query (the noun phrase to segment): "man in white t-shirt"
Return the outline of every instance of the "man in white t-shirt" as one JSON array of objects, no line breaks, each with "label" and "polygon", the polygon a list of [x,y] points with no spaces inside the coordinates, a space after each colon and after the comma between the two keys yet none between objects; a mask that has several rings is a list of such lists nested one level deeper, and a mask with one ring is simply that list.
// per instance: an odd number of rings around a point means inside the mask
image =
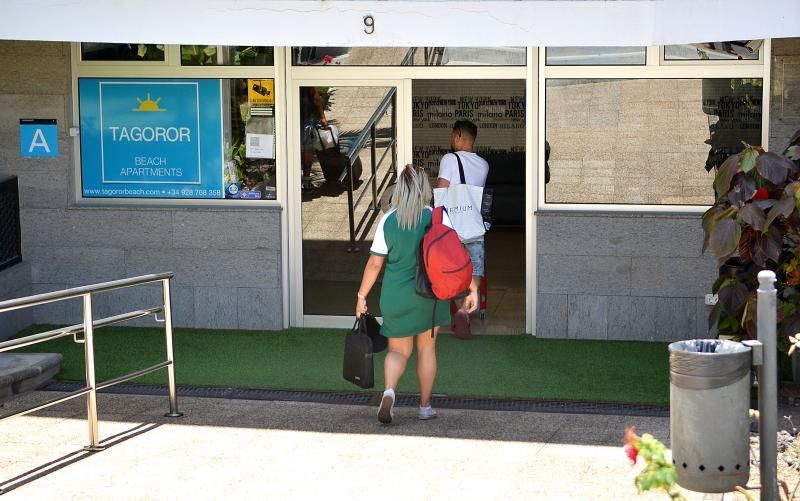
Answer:
[{"label": "man in white t-shirt", "polygon": [[[455,121],[451,136],[451,146],[454,153],[448,153],[443,156],[440,163],[437,188],[444,188],[461,183],[460,179],[458,159],[460,159],[464,172],[465,184],[474,186],[485,187],[489,167],[488,162],[472,151],[477,135],[477,127],[473,122],[466,120]],[[466,242],[465,246],[470,255],[473,265],[473,278],[475,290],[479,289],[484,272],[484,241],[482,237],[476,241]],[[471,336],[469,314],[461,307],[454,316],[456,335],[462,338],[467,338]]]}]

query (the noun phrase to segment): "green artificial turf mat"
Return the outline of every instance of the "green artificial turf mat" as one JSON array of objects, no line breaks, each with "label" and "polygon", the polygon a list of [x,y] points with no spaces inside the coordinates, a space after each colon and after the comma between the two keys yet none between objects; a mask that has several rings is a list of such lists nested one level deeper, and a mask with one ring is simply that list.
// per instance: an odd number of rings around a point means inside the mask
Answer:
[{"label": "green artificial turf mat", "polygon": [[[669,399],[668,356],[666,343],[537,339],[530,336],[478,336],[465,342],[444,333],[437,342],[438,372],[433,392],[456,396],[501,397],[651,404],[667,404]],[[174,341],[177,384],[223,387],[355,391],[359,389],[341,378],[341,369],[345,331],[326,329],[293,329],[277,332],[225,330],[175,329]],[[96,380],[102,381],[144,368],[165,360],[163,329],[158,328],[106,327],[95,331]],[[67,337],[20,349],[26,352],[57,352],[65,355],[59,380],[85,380],[83,346]],[[403,392],[418,392],[414,356],[397,390]],[[383,387],[383,352],[375,356],[376,390]],[[135,382],[163,384],[167,380],[163,370],[139,378]],[[34,326],[20,333],[25,335],[46,330],[54,326]]]}]

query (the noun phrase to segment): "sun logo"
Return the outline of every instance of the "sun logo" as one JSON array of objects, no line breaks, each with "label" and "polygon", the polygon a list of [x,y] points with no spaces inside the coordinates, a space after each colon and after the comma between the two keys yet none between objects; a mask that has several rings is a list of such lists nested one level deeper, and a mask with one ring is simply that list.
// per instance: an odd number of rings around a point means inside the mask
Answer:
[{"label": "sun logo", "polygon": [[161,98],[159,98],[154,101],[151,98],[150,92],[147,95],[147,99],[143,101],[137,97],[136,99],[140,104],[138,108],[133,108],[132,111],[144,111],[148,112],[163,111],[167,111],[164,109],[159,107],[158,104],[161,100]]}]

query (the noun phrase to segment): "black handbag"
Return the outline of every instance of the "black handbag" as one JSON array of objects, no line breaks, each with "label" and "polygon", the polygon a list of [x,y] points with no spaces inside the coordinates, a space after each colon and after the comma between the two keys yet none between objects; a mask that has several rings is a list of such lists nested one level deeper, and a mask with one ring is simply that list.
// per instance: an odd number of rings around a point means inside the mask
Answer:
[{"label": "black handbag", "polygon": [[367,333],[372,341],[373,353],[378,353],[384,350],[388,347],[388,339],[380,333],[381,326],[377,319],[371,314],[368,313],[364,315],[366,322]]},{"label": "black handbag", "polygon": [[373,344],[367,330],[367,322],[366,318],[362,316],[357,319],[353,328],[346,334],[343,367],[343,376],[345,380],[349,381],[362,388],[373,388],[374,381]]}]

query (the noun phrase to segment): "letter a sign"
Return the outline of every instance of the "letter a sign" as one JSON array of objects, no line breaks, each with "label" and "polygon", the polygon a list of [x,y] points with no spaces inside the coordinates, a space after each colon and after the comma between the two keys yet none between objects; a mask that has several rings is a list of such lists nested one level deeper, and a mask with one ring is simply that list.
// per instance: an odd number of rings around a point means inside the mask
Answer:
[{"label": "letter a sign", "polygon": [[22,157],[58,157],[58,140],[57,123],[55,119],[20,119],[20,150]]}]

